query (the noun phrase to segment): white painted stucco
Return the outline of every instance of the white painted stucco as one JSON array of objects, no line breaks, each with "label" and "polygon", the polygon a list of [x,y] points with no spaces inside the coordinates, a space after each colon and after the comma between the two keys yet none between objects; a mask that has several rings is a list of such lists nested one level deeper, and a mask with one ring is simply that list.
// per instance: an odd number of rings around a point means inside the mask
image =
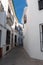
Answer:
[{"label": "white painted stucco", "polygon": [[[0,30],[2,31],[1,36],[1,46],[0,47],[4,49],[3,50],[2,55],[5,55],[10,49],[11,51],[11,41],[10,44],[7,46],[9,46],[9,50],[7,52],[6,49],[6,36],[7,28],[10,32],[11,34],[12,29],[11,31],[11,27],[7,24],[7,20],[6,17],[8,16],[6,16],[8,12],[8,0],[1,0],[2,6],[3,4],[4,11],[0,12]],[[11,14],[12,14],[12,13],[11,12]],[[14,21],[13,20],[13,22],[14,22]],[[10,36],[11,36],[11,35],[10,34]],[[10,38],[11,40],[11,37]]]},{"label": "white painted stucco", "polygon": [[28,5],[27,10],[27,15],[26,13],[27,17],[27,22],[28,23],[24,24],[24,32],[23,30],[24,34],[24,47],[27,52],[30,56],[31,57],[37,59],[43,60],[43,52],[41,52],[40,47],[40,35],[39,24],[42,23],[43,23],[43,10],[39,11],[38,6],[38,0],[27,0]]},{"label": "white painted stucco", "polygon": [[1,2],[6,13],[7,15],[8,9],[8,0],[1,0]]},{"label": "white painted stucco", "polygon": [[6,12],[4,11],[5,12],[0,12],[0,24],[4,26],[5,26],[6,22],[7,22],[6,19]]}]

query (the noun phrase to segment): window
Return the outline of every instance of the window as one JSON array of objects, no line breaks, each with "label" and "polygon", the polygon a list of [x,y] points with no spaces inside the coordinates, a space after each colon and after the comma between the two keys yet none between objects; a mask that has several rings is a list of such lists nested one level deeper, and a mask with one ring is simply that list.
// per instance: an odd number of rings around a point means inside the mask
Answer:
[{"label": "window", "polygon": [[[6,35],[6,45],[10,44],[10,32],[11,31],[7,30]],[[9,46],[6,46],[6,51],[10,50],[9,49]]]},{"label": "window", "polygon": [[6,37],[6,45],[9,44],[10,44],[10,32],[11,31],[7,30]]},{"label": "window", "polygon": [[40,43],[41,51],[43,51],[43,25],[41,23],[40,25]]},{"label": "window", "polygon": [[18,30],[18,28],[15,24],[15,30],[19,31]]},{"label": "window", "polygon": [[42,10],[43,8],[43,0],[39,0],[38,2],[39,6],[39,10]]}]

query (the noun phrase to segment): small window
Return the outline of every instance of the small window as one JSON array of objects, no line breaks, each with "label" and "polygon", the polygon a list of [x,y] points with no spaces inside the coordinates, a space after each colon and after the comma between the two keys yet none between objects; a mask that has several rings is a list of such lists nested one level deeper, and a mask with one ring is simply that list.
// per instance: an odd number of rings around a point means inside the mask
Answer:
[{"label": "small window", "polygon": [[38,2],[39,8],[39,10],[42,10],[43,8],[43,0],[39,0]]}]

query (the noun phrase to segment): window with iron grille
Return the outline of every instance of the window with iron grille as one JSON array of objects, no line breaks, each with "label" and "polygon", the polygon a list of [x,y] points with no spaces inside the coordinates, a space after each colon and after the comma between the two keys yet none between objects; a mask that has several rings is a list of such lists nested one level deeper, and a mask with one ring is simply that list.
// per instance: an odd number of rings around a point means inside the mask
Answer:
[{"label": "window with iron grille", "polygon": [[11,31],[7,30],[6,35],[6,44],[10,44],[10,32]]},{"label": "window with iron grille", "polygon": [[43,8],[43,0],[38,0],[39,10],[42,10]]}]

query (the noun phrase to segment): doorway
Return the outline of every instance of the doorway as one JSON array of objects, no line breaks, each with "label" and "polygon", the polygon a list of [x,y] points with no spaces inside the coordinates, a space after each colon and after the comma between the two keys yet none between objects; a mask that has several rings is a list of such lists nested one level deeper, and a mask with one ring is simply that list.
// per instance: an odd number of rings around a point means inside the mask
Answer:
[{"label": "doorway", "polygon": [[[9,49],[10,39],[10,32],[11,31],[7,30],[6,35],[6,51],[10,50]],[[8,45],[8,46],[7,47],[7,45]]]},{"label": "doorway", "polygon": [[15,35],[15,47],[17,44],[17,35]]},{"label": "doorway", "polygon": [[13,47],[13,32],[12,34],[11,43],[11,47]]}]

